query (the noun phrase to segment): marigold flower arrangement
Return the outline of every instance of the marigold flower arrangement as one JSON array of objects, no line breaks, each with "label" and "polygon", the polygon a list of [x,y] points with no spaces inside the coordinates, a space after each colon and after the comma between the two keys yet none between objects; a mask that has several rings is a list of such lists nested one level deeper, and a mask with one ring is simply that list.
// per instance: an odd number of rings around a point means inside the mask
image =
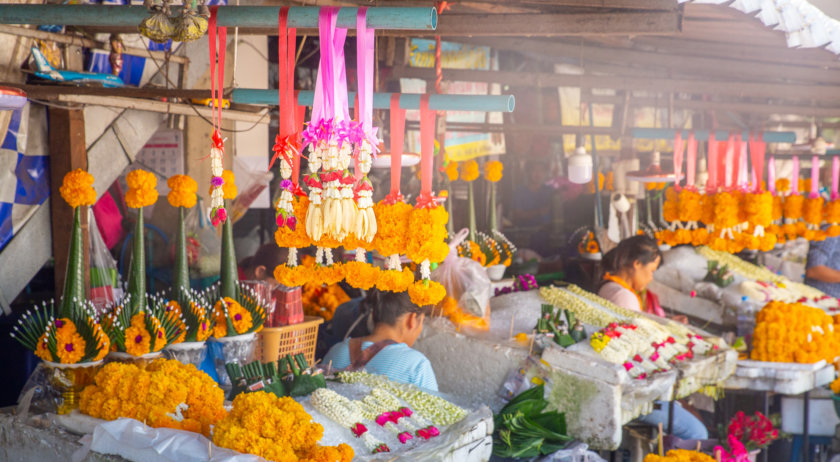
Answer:
[{"label": "marigold flower arrangement", "polygon": [[707,455],[697,451],[678,449],[672,449],[667,452],[665,456],[660,456],[656,454],[652,453],[645,456],[643,462],[714,462],[715,459]]},{"label": "marigold flower arrangement", "polygon": [[449,181],[452,182],[457,181],[459,177],[459,166],[458,162],[454,161],[449,161],[446,166],[444,170],[446,174]]},{"label": "marigold flower arrangement", "polygon": [[214,306],[213,313],[215,324],[213,331],[213,336],[219,338],[247,334],[261,330],[266,318],[266,314],[263,306],[253,292],[243,288],[239,300],[229,297],[221,297]]},{"label": "marigold flower arrangement", "polygon": [[[169,300],[165,306],[165,317],[173,319],[177,326],[176,332],[177,336],[172,343],[189,342],[202,342],[207,340],[213,333],[215,320],[213,316],[214,311],[203,307],[208,306],[205,299],[199,293],[193,293],[193,299],[199,302],[191,301],[187,304],[182,304],[175,300]],[[187,309],[182,309],[185,305]]]},{"label": "marigold flower arrangement", "polygon": [[484,171],[485,179],[490,182],[495,183],[501,180],[504,167],[503,163],[499,161],[489,161],[484,164]]},{"label": "marigold flower arrangement", "polygon": [[751,359],[760,361],[783,362],[812,363],[822,360],[833,362],[840,347],[840,331],[833,318],[820,309],[807,306],[800,303],[788,303],[774,301],[767,304],[756,316],[756,327],[754,332]]},{"label": "marigold flower arrangement", "polygon": [[103,327],[111,342],[113,351],[122,352],[138,357],[160,351],[169,342],[174,341],[180,337],[179,327],[183,320],[172,315],[166,315],[166,302],[152,297],[146,304],[146,308],[141,310],[138,304],[132,303],[132,295],[128,294],[122,301],[123,305],[115,306],[112,311],[105,316]]},{"label": "marigold flower arrangement", "polygon": [[299,403],[288,397],[279,398],[270,392],[240,393],[233,401],[233,409],[213,430],[213,441],[216,445],[241,452],[254,454],[270,461],[289,461],[298,460],[330,462],[343,462],[352,460],[355,451],[345,443],[335,447],[317,446],[323,435],[323,427],[314,421]]},{"label": "marigold flower arrangement", "polygon": [[122,417],[135,419],[155,428],[165,427],[201,433],[209,437],[213,426],[226,416],[224,405],[224,393],[208,375],[200,371],[193,365],[185,365],[175,360],[157,359],[144,368],[128,363],[113,362],[105,365],[97,374],[93,384],[84,389],[81,395],[80,411],[90,416],[107,420],[113,420]]},{"label": "marigold flower arrangement", "polygon": [[449,215],[443,207],[438,206],[431,208],[416,208],[411,212],[405,254],[413,261],[420,264],[420,284],[415,283],[411,292],[413,302],[421,306],[429,304],[434,305],[441,301],[445,293],[437,283],[430,280],[431,264],[442,262],[448,254],[449,247],[445,240],[447,236],[446,223]]},{"label": "marigold flower arrangement", "polygon": [[382,270],[376,284],[377,289],[384,291],[401,292],[405,292],[414,281],[414,274],[410,269],[406,268],[401,269],[387,270]]},{"label": "marigold flower arrangement", "polygon": [[466,182],[471,182],[476,180],[480,175],[480,171],[479,166],[476,160],[470,160],[459,165],[461,169],[460,174],[461,179]]},{"label": "marigold flower arrangement", "polygon": [[11,336],[26,348],[34,352],[37,356],[45,361],[64,364],[74,364],[99,361],[104,358],[110,348],[110,341],[98,321],[93,305],[87,301],[72,300],[65,312],[60,314],[53,301],[35,307],[24,314],[18,324],[14,326]]}]

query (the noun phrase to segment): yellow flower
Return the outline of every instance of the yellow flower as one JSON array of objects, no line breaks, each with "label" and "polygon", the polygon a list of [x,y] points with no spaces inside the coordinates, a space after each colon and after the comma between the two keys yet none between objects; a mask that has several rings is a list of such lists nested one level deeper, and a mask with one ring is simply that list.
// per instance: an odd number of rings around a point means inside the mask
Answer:
[{"label": "yellow flower", "polygon": [[486,163],[485,162],[484,167],[485,177],[487,181],[493,182],[497,182],[501,180],[504,166],[502,162],[498,161],[490,161]]},{"label": "yellow flower", "polygon": [[154,173],[138,169],[139,170],[134,170],[128,173],[126,177],[126,181],[129,188],[134,189],[155,189],[157,184],[157,179]]},{"label": "yellow flower", "polygon": [[313,280],[314,275],[314,269],[303,265],[299,265],[294,267],[288,267],[285,263],[276,267],[274,271],[274,278],[281,284],[288,287],[296,287],[301,286]]},{"label": "yellow flower", "polygon": [[374,286],[379,278],[380,268],[365,262],[352,261],[350,262],[344,263],[345,275],[348,284],[355,288],[367,290]]},{"label": "yellow flower", "polygon": [[96,201],[96,193],[93,187],[94,179],[92,175],[81,169],[77,169],[69,172],[64,176],[62,184],[59,190],[61,197],[72,207],[87,205],[94,205]]},{"label": "yellow flower", "polygon": [[235,184],[235,177],[233,172],[229,170],[223,170],[222,177],[224,181],[223,187],[223,195],[224,199],[235,199],[238,193],[237,188]]},{"label": "yellow flower", "polygon": [[191,208],[197,203],[197,182],[189,176],[183,175],[174,175],[167,180],[167,184],[170,189],[167,198],[170,204],[174,207],[180,207]]},{"label": "yellow flower", "polygon": [[245,333],[252,328],[253,320],[251,314],[239,304],[235,302],[228,305],[228,315],[237,333],[241,334]]},{"label": "yellow flower", "polygon": [[394,270],[384,270],[380,272],[380,276],[377,281],[376,286],[379,290],[397,292],[405,292],[414,280],[414,275],[408,268],[404,268],[400,271]]},{"label": "yellow flower", "polygon": [[477,179],[480,175],[479,167],[476,160],[470,160],[463,164],[461,175],[461,179],[467,182],[471,182]]},{"label": "yellow flower", "polygon": [[447,237],[446,224],[448,220],[448,214],[442,206],[429,209],[425,208],[415,209],[411,212],[408,221],[408,231],[404,254],[413,261],[419,263],[425,260],[434,263],[440,263],[448,254],[449,248],[445,241]]},{"label": "yellow flower", "polygon": [[416,282],[408,287],[408,292],[412,302],[417,305],[423,307],[423,306],[436,305],[446,296],[446,290],[441,284],[435,281],[427,280],[416,281]]},{"label": "yellow flower", "polygon": [[313,279],[314,282],[329,285],[335,284],[344,279],[345,275],[343,264],[337,263],[330,265],[316,266]]},{"label": "yellow flower", "polygon": [[125,348],[126,352],[134,356],[141,356],[151,352],[151,335],[146,328],[145,323],[145,313],[139,313],[131,317],[131,325],[125,331]]},{"label": "yellow flower", "polygon": [[61,363],[66,364],[74,364],[78,362],[83,358],[85,353],[86,343],[82,336],[78,332],[75,325],[70,319],[62,318],[56,322],[62,325],[56,329],[56,353]]},{"label": "yellow flower", "polygon": [[372,243],[374,248],[378,250],[383,256],[388,256],[402,253],[405,247],[406,239],[408,231],[409,219],[413,209],[411,205],[401,202],[390,204],[381,201],[374,206],[374,211],[377,221],[377,232]]},{"label": "yellow flower", "polygon": [[34,351],[35,355],[44,360],[54,362],[56,360],[52,355],[50,351],[47,346],[47,334],[45,333],[41,335],[38,341],[35,352]]},{"label": "yellow flower", "polygon": [[452,182],[457,181],[459,176],[458,167],[458,162],[450,161],[445,168],[445,172],[447,176],[449,181]]},{"label": "yellow flower", "polygon": [[275,241],[279,247],[291,247],[300,248],[307,247],[312,243],[306,232],[303,220],[306,216],[309,204],[309,200],[307,196],[296,196],[293,201],[294,214],[298,223],[293,232],[288,226],[284,226],[275,230]]}]

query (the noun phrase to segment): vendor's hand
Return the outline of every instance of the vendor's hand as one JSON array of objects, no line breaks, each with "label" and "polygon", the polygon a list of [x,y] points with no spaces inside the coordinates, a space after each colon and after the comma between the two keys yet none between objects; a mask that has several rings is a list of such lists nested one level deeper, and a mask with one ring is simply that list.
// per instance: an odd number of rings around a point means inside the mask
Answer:
[{"label": "vendor's hand", "polygon": [[668,317],[670,318],[670,319],[676,322],[684,324],[689,324],[688,319],[686,315],[673,315]]}]

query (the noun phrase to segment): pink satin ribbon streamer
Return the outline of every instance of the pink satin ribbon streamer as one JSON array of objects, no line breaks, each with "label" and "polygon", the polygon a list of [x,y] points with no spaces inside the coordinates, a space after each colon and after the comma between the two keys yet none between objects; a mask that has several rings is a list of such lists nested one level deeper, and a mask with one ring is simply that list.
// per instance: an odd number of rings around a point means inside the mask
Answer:
[{"label": "pink satin ribbon streamer", "polygon": [[707,150],[707,167],[708,177],[706,185],[706,191],[711,193],[716,191],[719,179],[718,178],[718,143],[712,130],[709,135]]},{"label": "pink satin ribbon streamer", "polygon": [[392,93],[390,101],[390,129],[391,187],[387,200],[392,204],[403,200],[400,190],[401,170],[401,163],[403,150],[405,123],[405,110],[399,107],[400,93]]},{"label": "pink satin ribbon streamer", "polygon": [[762,183],[764,176],[764,168],[766,153],[766,143],[764,142],[762,133],[755,134],[751,134],[749,142],[749,150],[753,168],[752,172],[753,190],[757,192],[763,190]]},{"label": "pink satin ribbon streamer", "polygon": [[698,144],[693,131],[692,131],[689,136],[687,143],[686,162],[686,188],[693,191],[695,188],[696,166],[697,156],[697,150]]},{"label": "pink satin ribbon streamer", "polygon": [[375,33],[374,29],[367,28],[366,17],[367,7],[359,7],[357,15],[357,71],[358,81],[359,121],[366,135],[372,132],[373,127],[372,123],[373,101],[373,86],[374,74],[373,70],[374,58],[374,37]]},{"label": "pink satin ribbon streamer", "polygon": [[819,197],[819,156],[815,155],[812,156],[811,177],[811,190],[809,196],[812,199]]},{"label": "pink satin ribbon streamer", "polygon": [[735,138],[731,134],[726,144],[725,163],[725,181],[724,185],[725,189],[730,190],[733,186],[733,175],[737,174],[736,169],[737,168],[734,157],[735,157]]},{"label": "pink satin ribbon streamer", "polygon": [[429,93],[421,95],[420,106],[420,127],[421,149],[421,193],[417,200],[417,207],[426,207],[431,208],[436,206],[432,192],[434,148],[435,112],[429,109]]},{"label": "pink satin ribbon streamer", "polygon": [[736,135],[738,151],[738,164],[739,166],[737,180],[738,178],[737,189],[743,191],[748,191],[749,176],[750,178],[748,167],[748,143],[742,139],[742,134]]},{"label": "pink satin ribbon streamer", "polygon": [[840,186],[840,158],[836,156],[832,160],[832,182],[831,199],[834,200],[840,198],[840,191],[837,190]]},{"label": "pink satin ribbon streamer", "polygon": [[675,179],[674,188],[678,191],[681,189],[680,184],[680,178],[682,170],[683,158],[683,149],[685,144],[682,138],[682,134],[681,130],[677,130],[675,136],[673,158],[673,168]]}]

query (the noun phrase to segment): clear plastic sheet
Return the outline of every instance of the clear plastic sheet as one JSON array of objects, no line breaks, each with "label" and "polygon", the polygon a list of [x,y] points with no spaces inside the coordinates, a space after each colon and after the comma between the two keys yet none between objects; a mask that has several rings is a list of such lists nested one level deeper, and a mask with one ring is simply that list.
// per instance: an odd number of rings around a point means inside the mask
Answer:
[{"label": "clear plastic sheet", "polygon": [[537,460],[537,462],[607,462],[598,454],[589,450],[587,444],[576,442],[565,449],[560,450]]},{"label": "clear plastic sheet", "polygon": [[468,234],[466,228],[455,236],[449,245],[450,251],[447,257],[441,265],[431,273],[432,280],[439,282],[446,288],[447,294],[457,300],[459,308],[469,314],[481,318],[485,316],[488,309],[491,295],[491,282],[484,267],[473,259],[458,257],[457,247]]}]

